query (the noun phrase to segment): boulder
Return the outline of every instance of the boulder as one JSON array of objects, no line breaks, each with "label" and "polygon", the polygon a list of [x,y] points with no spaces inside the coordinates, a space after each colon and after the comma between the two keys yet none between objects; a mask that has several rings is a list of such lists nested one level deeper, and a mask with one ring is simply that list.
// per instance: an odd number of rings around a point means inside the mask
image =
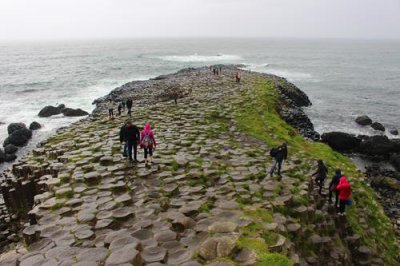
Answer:
[{"label": "boulder", "polygon": [[396,137],[399,133],[397,129],[392,129],[394,130],[390,130],[390,132],[392,135],[396,135]]},{"label": "boulder", "polygon": [[5,162],[10,162],[14,161],[17,157],[15,154],[6,154],[5,157]]},{"label": "boulder", "polygon": [[32,131],[26,128],[22,128],[24,129],[19,129],[17,130],[12,132],[12,134],[7,137],[3,144],[3,147],[8,146],[6,145],[12,144],[19,147],[24,146],[29,140],[32,136]]},{"label": "boulder", "polygon": [[31,123],[29,127],[30,130],[37,130],[41,128],[42,126],[37,122],[35,121]]},{"label": "boulder", "polygon": [[13,154],[17,152],[18,148],[17,146],[16,148],[16,146],[12,144],[8,144],[8,145],[4,147],[4,152],[7,154]]},{"label": "boulder", "polygon": [[360,125],[363,126],[371,125],[372,123],[372,119],[365,115],[362,116],[360,116],[355,119],[355,122]]},{"label": "boulder", "polygon": [[7,130],[9,135],[18,130],[22,129],[26,129],[26,125],[23,123],[12,123],[8,125]]},{"label": "boulder", "polygon": [[6,155],[2,149],[0,147],[0,163],[4,162],[6,158]]},{"label": "boulder", "polygon": [[389,140],[387,136],[380,136],[378,135],[376,136],[369,137],[363,140],[360,145],[360,152],[365,154],[372,155],[386,155],[397,150],[397,144],[393,141]]},{"label": "boulder", "polygon": [[65,104],[61,104],[56,107],[59,108],[61,110],[65,108],[66,108]]},{"label": "boulder", "polygon": [[39,112],[38,116],[41,117],[49,117],[55,115],[61,114],[61,109],[58,107],[50,106],[46,106]]},{"label": "boulder", "polygon": [[379,122],[375,122],[371,124],[371,126],[374,130],[381,131],[385,131],[385,127],[380,123]]},{"label": "boulder", "polygon": [[89,115],[89,113],[79,108],[77,109],[67,108],[65,108],[61,111],[64,116],[73,117],[85,116]]},{"label": "boulder", "polygon": [[359,147],[361,140],[355,136],[351,134],[340,132],[328,132],[330,133],[326,133],[322,134],[321,139],[324,142],[334,149],[340,151],[350,151],[355,149]]}]

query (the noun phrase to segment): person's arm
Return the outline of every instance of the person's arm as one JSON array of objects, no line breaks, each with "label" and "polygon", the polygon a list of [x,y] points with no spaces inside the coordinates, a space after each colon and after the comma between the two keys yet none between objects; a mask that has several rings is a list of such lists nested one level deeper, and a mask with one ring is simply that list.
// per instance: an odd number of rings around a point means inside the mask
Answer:
[{"label": "person's arm", "polygon": [[136,128],[136,135],[137,143],[139,144],[140,143],[140,139],[141,139],[139,130]]},{"label": "person's arm", "polygon": [[155,139],[154,134],[151,134],[152,139],[154,144],[154,147],[157,146],[157,143]]}]

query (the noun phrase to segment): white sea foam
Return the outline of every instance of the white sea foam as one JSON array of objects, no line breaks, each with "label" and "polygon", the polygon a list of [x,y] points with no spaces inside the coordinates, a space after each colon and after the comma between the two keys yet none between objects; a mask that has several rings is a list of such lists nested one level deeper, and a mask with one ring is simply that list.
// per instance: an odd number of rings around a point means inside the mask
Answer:
[{"label": "white sea foam", "polygon": [[306,73],[279,68],[271,68],[272,64],[266,63],[255,64],[251,63],[244,63],[245,65],[244,69],[263,73],[272,74],[283,77],[293,82],[299,81],[318,82],[319,80],[314,78],[310,73]]},{"label": "white sea foam", "polygon": [[161,56],[157,58],[167,61],[180,62],[227,62],[231,61],[232,62],[236,62],[242,60],[242,57],[238,55],[225,54],[207,55],[200,55],[196,53],[197,54],[189,55],[173,55]]}]

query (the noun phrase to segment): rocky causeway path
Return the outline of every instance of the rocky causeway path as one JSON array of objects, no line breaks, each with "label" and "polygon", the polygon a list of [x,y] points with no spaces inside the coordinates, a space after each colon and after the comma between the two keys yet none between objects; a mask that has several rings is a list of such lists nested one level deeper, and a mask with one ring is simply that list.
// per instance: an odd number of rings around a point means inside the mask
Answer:
[{"label": "rocky causeway path", "polygon": [[[226,69],[222,76],[214,76],[205,68],[188,70],[145,83],[141,90],[132,88],[137,82],[116,90],[103,99],[97,101],[98,107],[92,116],[60,131],[15,166],[9,177],[27,180],[34,178],[37,193],[30,215],[36,222],[26,223],[22,233],[24,241],[18,242],[0,257],[0,265],[57,265],[61,266],[122,265],[219,265],[348,265],[352,263],[360,265],[383,265],[383,261],[375,251],[361,243],[359,237],[343,221],[331,214],[332,208],[318,197],[309,181],[312,170],[304,165],[312,162],[302,160],[297,156],[291,156],[285,165],[282,181],[266,174],[271,162],[268,145],[238,130],[235,117],[240,116],[238,108],[253,97],[252,89],[260,79],[279,79],[256,73],[245,72],[241,83],[235,83],[233,76],[235,69]],[[134,97],[133,123],[142,127],[147,120],[153,127],[158,144],[155,154],[155,163],[150,166],[129,163],[121,154],[121,145],[119,141],[119,129],[127,117],[123,116],[111,121],[107,119],[103,101],[108,97],[119,98]],[[177,105],[163,93],[162,87],[177,84],[185,96],[179,99]],[[288,172],[297,172],[298,179],[288,176]],[[139,161],[143,160],[142,151],[139,151]]]}]

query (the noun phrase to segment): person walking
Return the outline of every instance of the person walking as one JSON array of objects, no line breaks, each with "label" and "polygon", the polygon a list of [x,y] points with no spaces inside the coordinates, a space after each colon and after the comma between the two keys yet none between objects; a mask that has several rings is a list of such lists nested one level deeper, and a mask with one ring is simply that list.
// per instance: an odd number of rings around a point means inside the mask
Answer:
[{"label": "person walking", "polygon": [[[138,162],[137,157],[137,147],[139,142],[140,144],[140,134],[138,129],[136,125],[132,124],[132,123],[129,119],[121,129],[120,134],[120,142],[121,140],[125,142],[124,148],[125,150],[125,144],[127,151],[129,160],[131,161]],[[132,152],[132,148],[133,150],[133,155]]]},{"label": "person walking", "polygon": [[241,79],[241,75],[239,71],[237,72],[236,72],[235,76],[237,84],[238,83],[240,83]]},{"label": "person walking", "polygon": [[118,116],[121,116],[122,107],[122,103],[119,103],[118,108]]},{"label": "person walking", "polygon": [[338,190],[339,198],[339,215],[343,216],[344,214],[345,216],[345,209],[346,205],[351,205],[351,202],[350,197],[352,192],[350,184],[344,175],[339,180],[339,182],[337,186],[336,187],[337,192]]},{"label": "person walking", "polygon": [[331,181],[329,185],[329,204],[332,204],[332,197],[334,193],[335,195],[335,209],[338,210],[338,201],[339,197],[338,192],[336,189],[337,186],[339,182],[339,180],[342,176],[340,168],[335,170],[335,175],[333,176]]},{"label": "person walking", "polygon": [[113,119],[114,117],[113,108],[114,110],[114,105],[112,99],[110,99],[107,105],[107,106],[109,113],[109,119]]},{"label": "person walking", "polygon": [[128,110],[128,114],[131,118],[131,111],[133,103],[132,99],[130,98],[126,101],[126,105]]},{"label": "person walking", "polygon": [[327,168],[322,160],[318,160],[318,164],[316,172],[313,175],[312,173],[312,177],[316,176],[315,181],[316,183],[319,187],[319,194],[322,195],[322,190],[324,183],[325,180],[327,176],[328,170],[328,168]]},{"label": "person walking", "polygon": [[126,102],[127,101],[123,100],[121,101],[122,107],[122,111],[125,112]]},{"label": "person walking", "polygon": [[152,130],[148,121],[145,125],[140,137],[141,141],[141,146],[144,150],[144,154],[145,162],[146,165],[153,162],[153,152],[156,147],[157,144]]},{"label": "person walking", "polygon": [[125,129],[127,125],[129,120],[127,120],[120,129],[120,135],[119,133],[120,143],[124,145],[123,150],[123,157],[128,157],[128,145],[126,140],[125,139]]},{"label": "person walking", "polygon": [[274,148],[271,150],[270,155],[274,158],[274,162],[270,170],[270,176],[272,177],[275,171],[276,167],[278,168],[277,171],[279,178],[282,178],[281,173],[281,169],[283,161],[287,159],[288,152],[286,143],[283,143],[282,145],[276,148]]}]

